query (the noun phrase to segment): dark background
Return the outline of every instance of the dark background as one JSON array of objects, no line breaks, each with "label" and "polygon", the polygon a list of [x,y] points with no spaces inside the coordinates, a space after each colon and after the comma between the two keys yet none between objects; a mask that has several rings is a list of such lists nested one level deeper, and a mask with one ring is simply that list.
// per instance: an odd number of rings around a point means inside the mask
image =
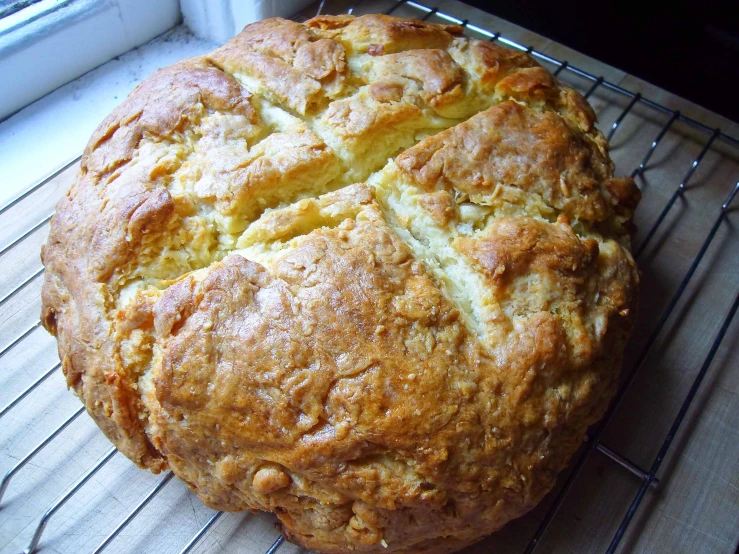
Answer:
[{"label": "dark background", "polygon": [[716,1],[672,2],[645,0],[641,2],[604,2],[527,0],[523,1],[488,1],[464,0],[469,4],[524,27],[666,89],[738,122],[739,120],[739,1],[733,3]]}]

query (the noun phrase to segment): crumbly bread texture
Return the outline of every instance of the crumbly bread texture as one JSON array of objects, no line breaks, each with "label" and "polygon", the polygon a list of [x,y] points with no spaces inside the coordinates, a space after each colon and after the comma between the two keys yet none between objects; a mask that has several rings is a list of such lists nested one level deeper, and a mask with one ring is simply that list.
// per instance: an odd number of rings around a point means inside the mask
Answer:
[{"label": "crumbly bread texture", "polygon": [[617,383],[623,347],[632,324],[639,276],[629,250],[630,220],[640,194],[631,178],[615,178],[605,141],[586,102],[523,53],[464,37],[459,27],[370,15],[314,18],[302,24],[276,18],[255,23],[214,53],[160,70],[142,84],[96,130],[85,151],[76,183],[60,202],[44,249],[43,325],[57,337],[65,378],[110,440],[135,463],[157,472],[169,467],[213,509],[274,511],[290,541],[324,552],[451,552],[477,540],[537,505],[607,405]]}]

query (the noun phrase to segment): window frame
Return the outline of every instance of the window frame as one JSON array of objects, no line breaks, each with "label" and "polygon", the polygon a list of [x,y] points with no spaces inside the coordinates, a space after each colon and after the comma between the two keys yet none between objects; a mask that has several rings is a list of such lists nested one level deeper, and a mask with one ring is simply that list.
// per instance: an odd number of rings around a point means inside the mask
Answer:
[{"label": "window frame", "polygon": [[0,121],[5,119],[36,100],[119,55],[129,51],[176,26],[181,21],[180,0],[42,0],[0,19],[0,75],[4,76],[4,86],[0,88]]}]

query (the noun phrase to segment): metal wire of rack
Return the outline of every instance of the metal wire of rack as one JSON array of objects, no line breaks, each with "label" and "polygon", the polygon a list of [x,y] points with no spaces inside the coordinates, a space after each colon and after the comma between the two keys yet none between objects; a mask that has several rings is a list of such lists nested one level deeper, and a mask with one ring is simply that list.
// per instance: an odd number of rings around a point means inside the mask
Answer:
[{"label": "metal wire of rack", "polygon": [[[727,187],[727,196],[720,206],[716,206],[714,221],[700,248],[632,365],[625,372],[625,378],[605,416],[592,430],[586,445],[577,456],[575,464],[525,549],[526,554],[534,552],[590,456],[597,450],[620,466],[640,479],[641,484],[606,551],[610,554],[616,551],[650,487],[658,487],[657,473],[717,353],[739,307],[739,289],[722,322],[651,466],[646,470],[602,442],[603,437],[630,387],[639,373],[703,260],[725,219],[739,190],[739,181]],[[720,140],[739,151],[739,139],[649,99],[638,92],[634,92],[576,67],[566,60],[560,60],[485,28],[425,4],[408,0],[399,0],[384,13],[392,14],[402,7],[414,10],[423,21],[432,18],[462,26],[465,30],[528,53],[551,66],[555,76],[567,71],[587,80],[592,84],[583,95],[587,98],[602,87],[628,98],[629,102],[612,124],[607,134],[610,141],[636,104],[640,104],[669,117],[650,145],[641,162],[630,174],[635,177],[644,173],[652,156],[675,123],[682,122],[708,136],[705,143],[642,240],[634,249],[634,257],[639,259],[678,201],[686,192],[691,179],[707,153]],[[48,522],[90,479],[116,455],[117,450],[112,447],[57,500],[47,509],[39,521],[24,553],[31,554],[37,550]],[[0,484],[0,510],[3,496],[12,480],[30,461],[63,433],[85,410],[80,406],[6,472]],[[174,476],[168,471],[157,483],[96,547],[92,554],[100,554],[119,535],[164,488]],[[78,156],[18,196],[0,207],[0,217],[78,162]],[[58,363],[45,371],[10,402],[0,409],[0,418],[4,417],[60,368]],[[52,212],[33,224],[0,249],[0,256],[10,251],[47,224],[52,217]],[[218,521],[224,512],[214,512],[186,543],[179,554],[189,553]],[[0,349],[0,359],[23,342],[41,325],[39,321],[24,329]],[[41,266],[0,298],[0,308],[41,275],[44,270]],[[284,536],[278,535],[265,554],[274,554],[285,542]],[[349,14],[355,10],[360,2],[349,9]],[[319,12],[323,9],[325,0],[320,3]]]}]

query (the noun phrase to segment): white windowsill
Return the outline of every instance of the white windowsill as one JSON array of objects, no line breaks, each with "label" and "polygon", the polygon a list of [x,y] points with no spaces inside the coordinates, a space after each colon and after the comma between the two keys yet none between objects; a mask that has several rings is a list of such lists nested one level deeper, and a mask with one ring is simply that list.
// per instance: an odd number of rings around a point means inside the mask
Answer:
[{"label": "white windowsill", "polygon": [[131,49],[140,45],[174,27],[180,20],[179,0],[43,0],[38,3],[0,20],[0,73],[3,77],[3,85],[0,89],[0,120],[84,73]]}]

